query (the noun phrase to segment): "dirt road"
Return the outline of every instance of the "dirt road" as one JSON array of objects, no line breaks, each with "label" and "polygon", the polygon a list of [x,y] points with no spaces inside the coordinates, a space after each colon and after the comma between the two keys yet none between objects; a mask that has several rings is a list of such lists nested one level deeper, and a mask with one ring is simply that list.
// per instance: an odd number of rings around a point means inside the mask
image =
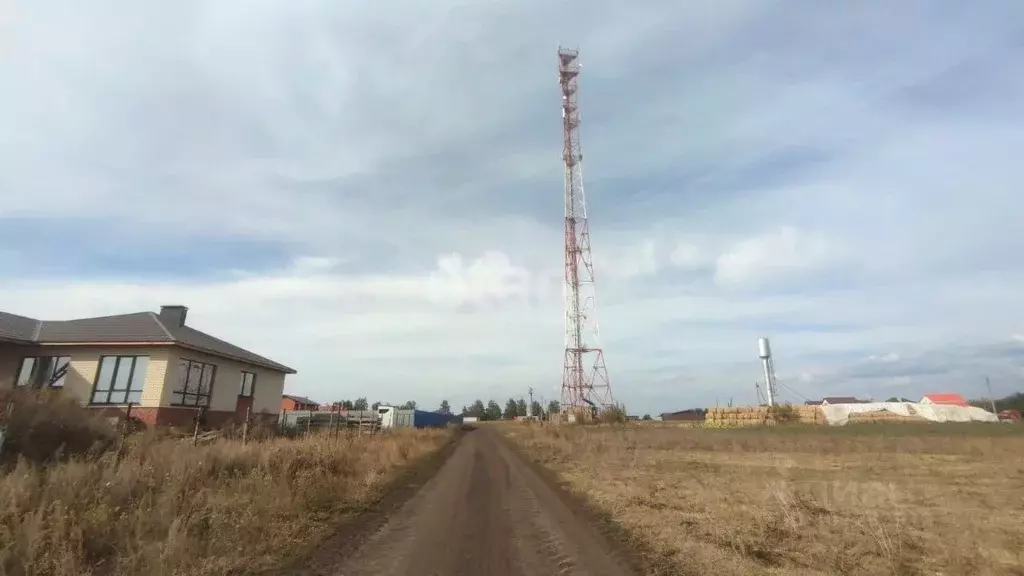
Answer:
[{"label": "dirt road", "polygon": [[343,576],[441,576],[623,576],[635,574],[627,558],[602,536],[573,505],[516,453],[493,430],[481,429],[466,434],[439,471],[373,534],[356,549],[313,570],[317,574]]}]

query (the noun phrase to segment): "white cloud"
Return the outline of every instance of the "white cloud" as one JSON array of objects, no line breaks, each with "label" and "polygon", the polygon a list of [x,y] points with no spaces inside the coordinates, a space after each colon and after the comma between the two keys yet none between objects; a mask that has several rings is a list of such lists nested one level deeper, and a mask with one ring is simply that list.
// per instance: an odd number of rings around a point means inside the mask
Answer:
[{"label": "white cloud", "polygon": [[621,280],[652,275],[657,273],[663,266],[659,252],[659,245],[657,239],[647,238],[635,243],[627,244],[612,245],[603,250],[597,250],[593,257],[595,268],[595,276],[617,280]]},{"label": "white cloud", "polygon": [[686,269],[694,269],[702,267],[714,261],[713,258],[709,258],[708,248],[692,240],[685,240],[678,243],[672,250],[670,257],[670,261],[675,267]]},{"label": "white cloud", "polygon": [[794,277],[830,263],[835,252],[824,237],[819,234],[804,232],[785,225],[776,231],[738,241],[730,249],[719,256],[716,261],[715,280],[720,285],[730,287],[756,287],[760,284],[783,278],[794,279]]},{"label": "white cloud", "polygon": [[487,252],[480,258],[465,266],[461,254],[452,254],[441,257],[438,261],[438,271],[431,274],[423,292],[432,301],[459,305],[492,301],[506,301],[512,298],[524,301],[531,296],[531,290],[541,288],[532,286],[529,271],[512,264],[507,255],[499,252]]}]

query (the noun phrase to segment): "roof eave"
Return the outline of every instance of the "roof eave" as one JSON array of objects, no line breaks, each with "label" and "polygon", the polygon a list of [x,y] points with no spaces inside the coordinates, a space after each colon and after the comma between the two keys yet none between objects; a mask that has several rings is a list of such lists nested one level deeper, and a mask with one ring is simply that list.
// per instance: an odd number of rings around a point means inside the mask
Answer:
[{"label": "roof eave", "polygon": [[196,351],[211,355],[236,361],[287,374],[297,374],[295,369],[275,363],[259,362],[197,346],[190,345],[179,341],[159,341],[147,340],[145,341],[123,341],[69,342],[36,342],[26,341],[25,344],[47,346],[104,346],[113,347],[120,346],[143,347],[174,346]]},{"label": "roof eave", "polygon": [[143,341],[44,341],[34,342],[41,346],[106,346],[110,347],[121,346],[136,346],[145,347],[168,346],[176,345],[176,343],[171,341],[162,341],[147,340]]},{"label": "roof eave", "polygon": [[169,344],[215,356],[233,360],[243,363],[257,366],[286,374],[296,374],[297,371],[289,367],[279,364],[271,362],[259,362],[233,355],[227,354],[221,352],[198,346],[191,345],[183,342],[176,341]]}]

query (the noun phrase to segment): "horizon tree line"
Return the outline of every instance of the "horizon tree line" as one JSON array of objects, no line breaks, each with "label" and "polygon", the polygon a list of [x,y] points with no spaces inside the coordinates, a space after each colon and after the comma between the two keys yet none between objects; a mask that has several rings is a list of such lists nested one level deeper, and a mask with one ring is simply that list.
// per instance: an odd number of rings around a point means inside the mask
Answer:
[{"label": "horizon tree line", "polygon": [[[511,397],[506,401],[504,408],[495,400],[489,400],[486,404],[479,398],[468,406],[463,406],[459,415],[475,417],[482,421],[507,420],[530,415],[541,417],[551,414],[557,414],[560,410],[560,405],[557,400],[553,400],[542,406],[540,402],[534,400],[531,406],[532,410],[528,411],[527,401],[522,397],[518,399]],[[324,406],[334,410],[375,410],[382,405],[393,405],[386,402],[378,401],[369,404],[366,397],[360,397],[354,400],[341,400],[330,403]],[[434,412],[445,414],[452,414],[451,405],[445,398]],[[417,401],[410,400],[397,405],[400,409],[417,409]]]}]

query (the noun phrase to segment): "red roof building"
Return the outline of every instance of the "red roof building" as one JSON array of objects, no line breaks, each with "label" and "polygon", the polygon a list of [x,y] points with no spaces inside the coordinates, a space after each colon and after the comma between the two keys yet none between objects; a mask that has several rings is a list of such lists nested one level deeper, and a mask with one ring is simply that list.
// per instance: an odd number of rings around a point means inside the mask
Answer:
[{"label": "red roof building", "polygon": [[280,409],[283,411],[315,411],[319,409],[318,403],[308,398],[299,396],[287,395],[282,395]]},{"label": "red roof building", "polygon": [[925,404],[948,405],[967,407],[970,405],[962,395],[953,393],[932,393],[930,394],[925,394],[920,403]]}]

